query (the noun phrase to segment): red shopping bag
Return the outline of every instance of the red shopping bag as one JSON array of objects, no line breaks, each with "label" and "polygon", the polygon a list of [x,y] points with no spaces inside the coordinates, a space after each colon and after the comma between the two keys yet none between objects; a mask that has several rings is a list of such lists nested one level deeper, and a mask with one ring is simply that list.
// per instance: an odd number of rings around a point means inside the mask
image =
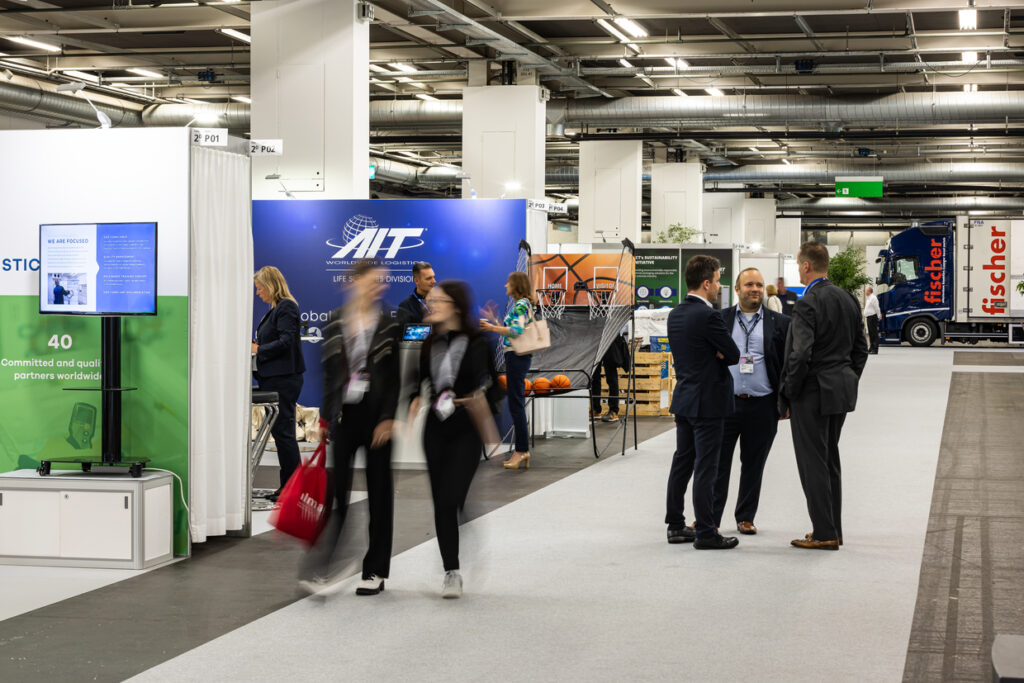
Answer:
[{"label": "red shopping bag", "polygon": [[322,441],[310,459],[299,466],[283,488],[278,500],[279,505],[270,516],[270,524],[279,530],[303,541],[308,545],[313,545],[327,521],[331,508],[329,499],[328,473],[325,466],[326,456],[326,442]]}]

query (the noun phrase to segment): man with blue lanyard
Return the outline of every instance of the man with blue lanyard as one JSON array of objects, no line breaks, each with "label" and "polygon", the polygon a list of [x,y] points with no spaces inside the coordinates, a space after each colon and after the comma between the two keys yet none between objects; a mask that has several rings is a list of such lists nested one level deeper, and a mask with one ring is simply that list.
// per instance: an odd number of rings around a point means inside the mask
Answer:
[{"label": "man with blue lanyard", "polygon": [[841,470],[838,446],[846,414],[855,410],[859,381],[867,360],[868,351],[859,302],[849,293],[827,280],[829,255],[825,246],[815,241],[801,245],[797,258],[801,283],[806,285],[804,295],[795,306],[785,348],[785,357],[779,389],[779,412],[784,416],[790,415],[796,461],[813,528],[804,538],[795,539],[790,543],[799,548],[837,551],[843,543]]},{"label": "man with blue lanyard", "polygon": [[757,533],[754,521],[758,506],[764,467],[778,428],[777,390],[784,356],[784,347],[791,318],[763,307],[765,280],[757,268],[748,268],[739,273],[734,286],[740,303],[723,311],[723,319],[740,351],[740,362],[729,367],[733,380],[735,399],[735,411],[725,419],[715,490],[714,506],[715,524],[720,527],[727,500],[733,454],[737,440],[740,445],[741,472],[735,515],[738,533],[750,535]]},{"label": "man with blue lanyard", "polygon": [[429,311],[426,301],[427,296],[437,283],[434,271],[430,263],[421,260],[413,265],[412,271],[415,287],[414,292],[401,302],[398,308],[401,321],[406,324],[420,324]]}]

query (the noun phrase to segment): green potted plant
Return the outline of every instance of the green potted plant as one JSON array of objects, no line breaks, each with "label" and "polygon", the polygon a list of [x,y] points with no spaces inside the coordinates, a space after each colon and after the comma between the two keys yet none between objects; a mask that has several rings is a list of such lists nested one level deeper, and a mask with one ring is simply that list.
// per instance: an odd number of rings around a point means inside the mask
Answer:
[{"label": "green potted plant", "polygon": [[700,233],[698,229],[688,226],[684,226],[680,223],[676,223],[671,225],[665,230],[657,234],[657,243],[677,243],[682,244],[692,242]]},{"label": "green potted plant", "polygon": [[866,261],[863,249],[859,249],[851,245],[841,251],[831,258],[829,263],[828,278],[832,283],[844,289],[852,294],[856,295],[863,286],[871,283],[871,279],[865,274],[865,267]]}]

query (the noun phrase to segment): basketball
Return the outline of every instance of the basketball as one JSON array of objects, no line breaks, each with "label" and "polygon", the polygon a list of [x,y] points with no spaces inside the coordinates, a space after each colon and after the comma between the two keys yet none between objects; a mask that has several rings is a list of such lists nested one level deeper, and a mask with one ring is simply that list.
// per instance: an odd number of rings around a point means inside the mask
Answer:
[{"label": "basketball", "polygon": [[551,383],[546,377],[538,377],[533,382],[533,392],[538,395],[542,395],[550,393]]},{"label": "basketball", "polygon": [[525,379],[524,382],[524,395],[529,395],[531,392],[532,383],[529,379]]},{"label": "basketball", "polygon": [[502,390],[507,391],[507,380],[506,375],[503,374],[498,376],[498,384]]},{"label": "basketball", "polygon": [[551,387],[554,389],[566,389],[571,387],[571,382],[568,376],[564,375],[557,375],[552,378],[551,383]]}]

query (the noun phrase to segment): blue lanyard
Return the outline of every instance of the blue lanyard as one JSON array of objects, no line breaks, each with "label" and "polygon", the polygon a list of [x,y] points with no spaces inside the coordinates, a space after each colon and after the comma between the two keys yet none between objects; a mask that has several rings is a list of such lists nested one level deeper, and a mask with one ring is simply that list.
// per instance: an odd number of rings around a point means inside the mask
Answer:
[{"label": "blue lanyard", "polygon": [[745,335],[746,342],[745,345],[745,354],[749,357],[749,352],[750,336],[757,326],[761,318],[761,311],[759,310],[754,316],[751,321],[751,328],[748,329],[743,318],[743,313],[739,310],[737,310],[737,322]]},{"label": "blue lanyard", "polygon": [[828,278],[822,277],[816,279],[807,285],[804,292],[804,297],[810,291],[812,287],[818,283],[823,281]]},{"label": "blue lanyard", "polygon": [[414,289],[413,295],[421,304],[426,313],[430,313],[430,310],[424,298],[419,295],[417,290]]}]

